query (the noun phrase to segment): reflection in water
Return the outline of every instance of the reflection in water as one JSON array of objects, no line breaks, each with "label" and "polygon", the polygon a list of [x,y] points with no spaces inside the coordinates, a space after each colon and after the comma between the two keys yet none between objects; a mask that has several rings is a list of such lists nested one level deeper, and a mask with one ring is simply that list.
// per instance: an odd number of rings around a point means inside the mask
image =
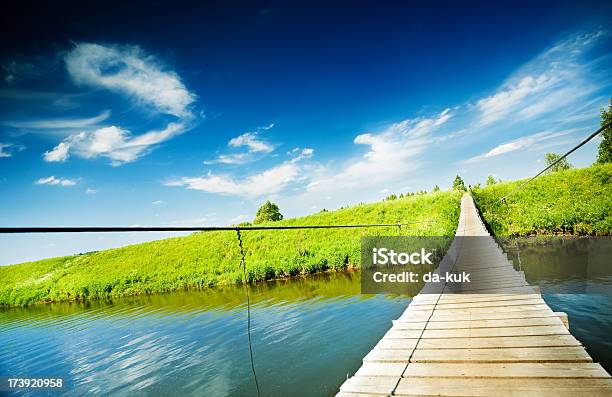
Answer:
[{"label": "reflection in water", "polygon": [[[246,341],[244,295],[241,287],[225,287],[206,290],[128,298],[114,301],[82,304],[53,304],[21,309],[0,310],[0,375],[45,376],[63,376],[69,385],[62,392],[70,396],[98,393],[118,395],[191,395],[195,396],[254,395]],[[262,393],[266,396],[329,396],[337,392],[339,385],[360,366],[362,358],[377,342],[409,303],[409,298],[391,295],[360,295],[360,273],[343,273],[258,284],[252,287],[254,352]],[[567,239],[561,242],[540,240],[538,244],[508,244],[506,248],[517,267],[520,252],[521,267],[530,283],[541,286],[545,299],[554,310],[568,312],[572,333],[585,344],[589,353],[608,370],[612,370],[612,344],[608,335],[612,325],[612,279],[610,275],[610,247],[584,239]]]},{"label": "reflection in water", "polygon": [[608,335],[612,326],[612,237],[590,237],[586,238],[566,237],[540,237],[538,238],[512,238],[504,241],[504,246],[516,268],[524,271],[526,279],[530,284],[539,286],[545,300],[554,311],[559,311],[568,313],[571,332],[586,346],[588,352],[596,362],[600,362],[608,371],[612,373],[612,341]]},{"label": "reflection in water", "polygon": [[[57,304],[0,311],[0,375],[63,376],[69,385],[63,390],[66,395],[82,395],[96,392],[123,395],[254,395],[254,390],[249,365],[245,329],[244,293],[241,288],[227,287],[207,290],[129,298],[112,302],[80,304]],[[342,273],[255,285],[252,291],[253,336],[256,364],[263,395],[327,396],[335,393],[349,371],[352,376],[365,355],[391,325],[390,320],[398,317],[409,302],[409,298],[386,295],[372,296],[359,295],[359,273]]]}]

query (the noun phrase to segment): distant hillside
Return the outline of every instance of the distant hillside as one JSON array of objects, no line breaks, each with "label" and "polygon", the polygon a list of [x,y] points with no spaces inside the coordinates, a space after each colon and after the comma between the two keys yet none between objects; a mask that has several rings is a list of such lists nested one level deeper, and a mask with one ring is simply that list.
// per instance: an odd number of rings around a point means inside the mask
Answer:
[{"label": "distant hillside", "polygon": [[[95,299],[169,291],[242,282],[238,244],[235,231],[200,233],[86,254],[49,259],[9,266],[0,267],[0,305],[25,305],[44,302]],[[247,255],[248,279],[254,281],[306,274],[330,270],[335,271],[360,266],[360,237],[366,235],[397,235],[398,227],[361,229],[331,229],[243,231],[243,240]],[[338,224],[415,222],[432,221],[432,223],[418,223],[401,229],[404,235],[453,235],[458,223],[461,192],[437,192],[358,206],[275,222],[274,225],[329,225]]]},{"label": "distant hillside", "polygon": [[485,221],[496,235],[570,234],[575,235],[612,235],[612,163],[584,168],[561,171],[541,176],[511,196],[505,204],[500,204],[499,200],[524,181],[507,182],[474,189],[472,194]]}]

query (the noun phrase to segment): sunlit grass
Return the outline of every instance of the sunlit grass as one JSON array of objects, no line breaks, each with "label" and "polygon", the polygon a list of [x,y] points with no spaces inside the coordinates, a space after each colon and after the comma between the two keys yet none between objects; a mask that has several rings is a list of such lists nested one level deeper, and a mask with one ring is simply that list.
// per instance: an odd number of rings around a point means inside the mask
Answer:
[{"label": "sunlit grass", "polygon": [[612,163],[579,169],[561,171],[541,176],[508,198],[507,204],[499,203],[500,199],[517,187],[523,181],[517,181],[497,184],[479,189],[474,189],[473,194],[475,201],[485,220],[496,235],[535,235],[539,234],[612,235]]},{"label": "sunlit grass", "polygon": [[[198,288],[215,285],[239,283],[243,279],[236,233],[232,231],[206,232],[91,253],[0,267],[0,305],[25,305],[43,302],[96,299]],[[385,228],[242,231],[246,253],[247,275],[249,282],[328,271],[339,271],[360,266],[360,237],[367,235],[398,235],[398,227]],[[275,222],[274,225],[323,225],[369,223],[415,223],[402,228],[402,235],[452,236],[455,232],[459,215],[461,194],[457,192],[438,192],[371,204],[359,205],[334,211],[322,212],[304,217]]]}]

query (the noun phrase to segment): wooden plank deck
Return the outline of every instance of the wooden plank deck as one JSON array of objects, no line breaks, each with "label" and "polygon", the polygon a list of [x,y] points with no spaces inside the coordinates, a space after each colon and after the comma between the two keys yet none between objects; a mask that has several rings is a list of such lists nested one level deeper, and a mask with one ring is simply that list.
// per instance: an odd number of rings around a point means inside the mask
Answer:
[{"label": "wooden plank deck", "polygon": [[378,343],[366,356],[360,369],[340,387],[337,397],[429,396],[612,396],[612,380],[609,374],[590,357],[580,342],[572,336],[567,327],[567,317],[562,313],[554,313],[542,298],[538,290],[526,282],[523,272],[517,271],[483,225],[470,196],[466,194],[462,199],[460,219],[456,236],[484,236],[478,239],[456,239],[448,254],[453,260],[443,260],[439,267],[439,273],[469,271],[472,275],[470,284],[426,285]]}]

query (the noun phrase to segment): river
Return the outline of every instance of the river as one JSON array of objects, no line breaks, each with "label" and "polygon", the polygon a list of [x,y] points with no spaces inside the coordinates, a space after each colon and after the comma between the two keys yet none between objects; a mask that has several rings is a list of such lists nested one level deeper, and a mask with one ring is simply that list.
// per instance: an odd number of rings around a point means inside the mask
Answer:
[{"label": "river", "polygon": [[[46,393],[74,396],[95,393],[121,395],[251,396],[256,393],[250,367],[246,331],[245,295],[242,287],[225,287],[120,299],[110,302],[48,304],[29,308],[0,310],[0,375],[39,377],[64,377],[66,386],[60,391]],[[337,392],[339,385],[359,368],[362,358],[378,341],[410,302],[410,297],[394,295],[360,295],[360,272],[323,274],[312,277],[261,283],[251,287],[252,311],[252,333],[256,368],[263,396],[329,396]],[[572,333],[584,343],[591,356],[610,371],[612,367],[612,342],[608,332],[612,327],[612,279],[609,268],[605,269],[575,252],[587,249],[578,241],[572,250],[549,249],[547,245],[519,248],[522,269],[531,283],[541,286],[544,297],[553,310],[568,313]],[[510,254],[518,267],[517,251]]]}]

